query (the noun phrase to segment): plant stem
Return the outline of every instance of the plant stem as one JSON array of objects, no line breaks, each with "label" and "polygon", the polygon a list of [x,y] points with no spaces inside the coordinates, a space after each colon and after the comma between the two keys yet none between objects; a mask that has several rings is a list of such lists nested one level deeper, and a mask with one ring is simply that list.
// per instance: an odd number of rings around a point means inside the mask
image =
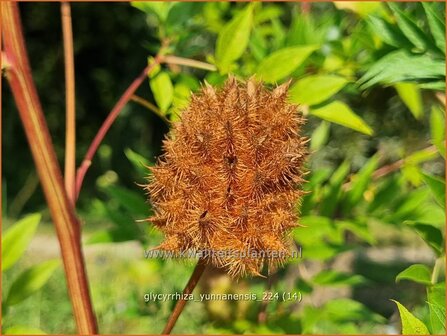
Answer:
[{"label": "plant stem", "polygon": [[123,108],[131,98],[131,97],[146,78],[149,73],[152,72],[155,67],[161,63],[162,59],[161,54],[158,54],[150,65],[146,66],[140,74],[131,84],[126,90],[111,111],[100,128],[92,142],[76,174],[76,200],[79,196],[79,195],[85,175],[98,148],[111,126]]},{"label": "plant stem", "polygon": [[73,42],[72,25],[70,4],[67,2],[61,2],[61,11],[63,38],[64,52],[65,78],[66,104],[66,127],[65,158],[65,167],[64,172],[65,186],[68,197],[74,208],[76,196],[75,191],[76,167],[75,157],[76,149],[76,131],[75,120],[76,116],[75,107],[75,82],[74,59]]},{"label": "plant stem", "polygon": [[[258,323],[263,324],[265,324],[267,320],[267,307],[269,302],[270,301],[266,299],[262,301],[259,313],[258,314]],[[273,284],[273,276],[271,273],[269,276],[268,274],[267,281],[266,292],[270,292],[272,288]]]},{"label": "plant stem", "polygon": [[21,26],[18,6],[17,2],[1,2],[2,23],[5,52],[10,63],[6,73],[32,153],[51,215],[56,228],[64,266],[69,295],[72,303],[73,312],[79,334],[97,334],[96,322],[93,312],[89,291],[83,256],[80,241],[80,228],[73,209],[68,199],[64,186],[61,172],[51,140],[49,132],[32,77]]},{"label": "plant stem", "polygon": [[213,65],[208,63],[195,60],[171,55],[166,55],[163,60],[163,63],[170,64],[182,65],[195,68],[207,70],[211,71],[215,71],[217,70],[216,66]]},{"label": "plant stem", "polygon": [[[406,160],[402,159],[390,164],[382,167],[378,169],[373,173],[372,177],[375,181],[376,180],[393,172],[398,170],[404,165],[405,161]],[[424,151],[433,152],[434,154],[437,150],[436,146],[432,145],[424,149]]]},{"label": "plant stem", "polygon": [[[372,177],[373,180],[377,180],[394,172],[400,169],[405,163],[405,159],[401,159],[397,161],[379,168],[373,172]],[[431,153],[435,153],[438,151],[437,150],[436,146],[432,145],[422,150]],[[343,189],[348,189],[351,185],[352,181],[347,182],[342,185]]]},{"label": "plant stem", "polygon": [[170,124],[170,122],[162,112],[154,105],[145,99],[141,97],[136,95],[132,95],[131,98],[131,100],[137,103],[153,112],[159,117],[168,125]]},{"label": "plant stem", "polygon": [[440,257],[436,259],[432,274],[431,281],[431,282],[433,285],[437,283],[441,266],[444,264],[444,260],[443,262],[444,257]]},{"label": "plant stem", "polygon": [[164,335],[170,334],[173,328],[187,301],[183,298],[192,293],[203,273],[206,267],[206,265],[203,259],[199,259],[199,260],[183,292],[182,298],[179,300],[177,302],[162,333]]}]

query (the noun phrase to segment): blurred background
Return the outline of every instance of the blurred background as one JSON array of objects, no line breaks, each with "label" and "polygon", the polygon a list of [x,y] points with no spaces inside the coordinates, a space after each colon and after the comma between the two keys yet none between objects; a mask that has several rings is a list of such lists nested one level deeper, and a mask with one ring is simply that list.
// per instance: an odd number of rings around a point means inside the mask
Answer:
[{"label": "blurred background", "polygon": [[[197,293],[258,293],[299,293],[303,300],[274,298],[268,303],[252,301],[213,301],[188,303],[173,332],[181,333],[302,333],[313,334],[401,333],[401,324],[396,300],[404,306],[399,313],[416,318],[431,333],[445,333],[445,43],[445,3],[381,3],[377,2],[297,3],[142,3],[71,3],[73,26],[76,78],[77,165],[81,163],[89,145],[118,98],[165,44],[164,53],[207,63],[210,70],[175,64],[162,64],[135,93],[138,97],[126,105],[101,145],[86,176],[76,209],[83,226],[83,241],[93,301],[101,333],[160,333],[175,302],[144,302],[144,294],[182,292],[195,263],[144,258],[144,249],[157,246],[162,237],[150,224],[135,222],[150,215],[151,208],[141,187],[149,172],[143,165],[152,165],[161,151],[161,142],[187,103],[190,93],[197,91],[204,80],[219,87],[231,72],[241,79],[255,75],[271,86],[291,79],[290,100],[300,105],[308,120],[303,132],[311,138],[306,188],[309,192],[299,207],[304,227],[290,233],[295,244],[302,247],[302,258],[293,260],[268,278],[245,278],[236,282],[219,269],[208,269],[197,288]],[[2,331],[9,333],[72,333],[76,332],[59,256],[59,246],[11,92],[3,80],[3,205]],[[65,121],[64,67],[60,5],[56,3],[20,3],[20,12],[34,78],[61,166],[64,159]],[[3,246],[18,237],[23,238],[12,256]]]}]

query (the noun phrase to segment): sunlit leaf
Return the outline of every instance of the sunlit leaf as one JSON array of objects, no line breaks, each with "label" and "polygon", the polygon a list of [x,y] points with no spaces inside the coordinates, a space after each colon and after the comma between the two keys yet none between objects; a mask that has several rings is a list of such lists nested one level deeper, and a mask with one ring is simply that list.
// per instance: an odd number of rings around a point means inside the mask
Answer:
[{"label": "sunlit leaf", "polygon": [[400,314],[402,326],[402,334],[407,335],[426,335],[430,333],[424,323],[417,318],[411,313],[401,304],[398,301],[392,300],[397,306]]},{"label": "sunlit leaf", "polygon": [[9,327],[4,330],[3,331],[5,335],[43,335],[47,334],[43,331],[37,328],[25,326],[13,326]]},{"label": "sunlit leaf", "polygon": [[327,121],[322,121],[318,127],[313,131],[311,138],[311,143],[310,148],[313,152],[318,150],[325,145],[329,137],[330,123],[326,122]]},{"label": "sunlit leaf", "polygon": [[427,293],[430,314],[431,330],[432,334],[445,334],[446,328],[445,322],[446,320],[446,310],[445,306],[446,300],[446,291],[445,282],[441,282],[432,286],[428,288]]},{"label": "sunlit leaf", "polygon": [[384,12],[381,2],[367,1],[335,1],[334,4],[338,9],[350,10],[362,17],[366,17],[367,16],[374,13],[380,13]]},{"label": "sunlit leaf", "polygon": [[366,122],[352,111],[351,108],[344,103],[340,101],[335,101],[320,108],[315,109],[311,109],[310,113],[313,115],[325,120],[347,127],[368,135],[372,135],[373,131],[370,126],[367,125]]},{"label": "sunlit leaf", "polygon": [[227,73],[231,64],[231,63],[241,57],[247,47],[249,40],[253,17],[253,5],[248,5],[244,10],[237,15],[228,23],[224,27],[219,34],[217,39],[215,57],[216,64],[221,72]]},{"label": "sunlit leaf", "polygon": [[162,112],[165,113],[171,105],[173,98],[174,91],[173,86],[171,80],[169,76],[166,72],[162,72],[150,80],[150,86],[156,102]]},{"label": "sunlit leaf", "polygon": [[288,47],[278,50],[262,60],[257,69],[256,76],[268,83],[273,83],[289,75],[305,61],[311,53],[317,49],[317,46],[313,45],[307,46],[300,46]]},{"label": "sunlit leaf", "polygon": [[303,216],[299,221],[300,225],[305,227],[299,227],[293,230],[293,236],[296,241],[300,244],[312,245],[319,242],[323,236],[326,236],[335,231],[330,218],[321,216]]},{"label": "sunlit leaf", "polygon": [[445,156],[445,145],[444,141],[445,137],[445,117],[443,112],[438,106],[433,106],[431,111],[430,120],[430,126],[432,143],[436,146],[441,155]]},{"label": "sunlit leaf", "polygon": [[37,291],[45,284],[60,264],[60,260],[49,260],[33,266],[27,269],[18,276],[12,284],[9,290],[6,300],[6,305],[11,306],[16,304],[24,300]]},{"label": "sunlit leaf", "polygon": [[421,94],[417,84],[413,83],[397,83],[394,85],[400,97],[416,119],[421,119],[423,116],[423,107]]},{"label": "sunlit leaf", "polygon": [[299,80],[289,89],[290,100],[295,103],[307,105],[312,105],[320,103],[330,98],[344,87],[348,82],[347,78],[333,75],[310,75]]},{"label": "sunlit leaf", "polygon": [[401,280],[410,280],[419,283],[427,285],[431,285],[431,271],[426,265],[418,264],[414,264],[409,267],[401,272],[396,276],[396,282],[399,282]]},{"label": "sunlit leaf", "polygon": [[170,8],[172,5],[172,3],[160,1],[150,1],[152,2],[144,1],[137,1],[135,2],[131,2],[131,5],[136,8],[146,13],[147,14],[154,14],[163,22],[165,21],[168,15]]},{"label": "sunlit leaf", "polygon": [[2,235],[2,271],[7,270],[17,262],[23,254],[31,241],[34,235],[41,218],[41,214],[33,214],[25,217],[13,225],[6,231]]}]

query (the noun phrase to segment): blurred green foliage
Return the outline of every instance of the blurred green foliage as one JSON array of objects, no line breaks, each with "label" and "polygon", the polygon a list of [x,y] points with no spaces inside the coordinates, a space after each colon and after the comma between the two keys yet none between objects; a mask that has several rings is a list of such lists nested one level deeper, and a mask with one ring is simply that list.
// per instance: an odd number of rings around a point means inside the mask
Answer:
[{"label": "blurred green foliage", "polygon": [[[172,64],[162,64],[137,93],[156,106],[165,117],[175,122],[191,95],[204,81],[219,86],[230,73],[242,79],[254,76],[272,85],[291,80],[290,98],[309,119],[303,131],[311,138],[308,181],[303,188],[308,191],[298,209],[302,226],[291,233],[295,244],[302,249],[302,258],[293,260],[271,277],[272,287],[268,290],[265,278],[232,281],[217,271],[203,279],[201,291],[215,293],[257,293],[260,298],[265,291],[299,293],[304,301],[274,299],[266,305],[267,322],[259,321],[261,302],[189,302],[174,331],[185,333],[271,333],[344,334],[373,333],[445,333],[445,105],[445,7],[443,3],[391,3],[369,2],[312,3],[307,7],[298,3],[208,3],[136,2],[129,5],[72,4],[77,82],[78,143],[77,154],[79,161],[110,108],[131,81],[167,42],[166,54],[206,62],[218,71]],[[144,183],[148,165],[152,165],[168,126],[154,113],[130,102],[99,149],[80,196],[79,210],[84,223],[86,248],[148,248],[156,246],[162,237],[151,226],[135,220],[147,218],[151,211],[143,191],[135,183]],[[104,252],[87,259],[93,298],[102,333],[159,333],[175,302],[143,302],[144,293],[180,293],[191,272],[193,265],[169,260],[145,260],[143,256],[118,259]],[[3,235],[4,294],[2,300],[6,314],[4,329],[24,334],[24,325],[52,333],[73,332],[74,324],[60,325],[71,316],[62,273],[52,260],[33,266],[20,260],[41,218],[37,214],[7,228]],[[63,160],[63,95],[60,91],[63,75],[57,4],[20,4],[35,77],[60,159]],[[48,221],[47,210],[32,178],[31,160],[9,93],[6,88],[4,147],[4,186],[8,200],[3,205],[4,213],[13,218],[32,211],[41,211]],[[425,255],[408,260],[398,253],[410,247]],[[393,251],[388,255],[371,258],[374,251]],[[8,239],[18,243],[8,249]]]}]

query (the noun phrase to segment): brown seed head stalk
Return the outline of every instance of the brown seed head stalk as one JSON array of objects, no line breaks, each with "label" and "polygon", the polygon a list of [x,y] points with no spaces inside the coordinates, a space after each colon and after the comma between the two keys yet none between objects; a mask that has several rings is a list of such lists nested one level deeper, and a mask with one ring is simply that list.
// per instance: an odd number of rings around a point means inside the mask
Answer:
[{"label": "brown seed head stalk", "polygon": [[231,77],[219,91],[206,84],[199,93],[192,95],[190,105],[183,111],[180,122],[174,125],[163,145],[164,153],[152,169],[147,188],[156,214],[149,220],[164,233],[165,239],[158,249],[177,253],[187,251],[207,251],[205,262],[227,269],[230,275],[239,276],[247,274],[259,275],[264,265],[268,265],[270,271],[284,261],[290,250],[288,234],[297,224],[296,206],[303,192],[299,189],[303,179],[303,163],[306,155],[305,138],[300,135],[300,128],[304,121],[296,106],[287,102],[288,83],[269,91],[253,79],[240,83]]}]

